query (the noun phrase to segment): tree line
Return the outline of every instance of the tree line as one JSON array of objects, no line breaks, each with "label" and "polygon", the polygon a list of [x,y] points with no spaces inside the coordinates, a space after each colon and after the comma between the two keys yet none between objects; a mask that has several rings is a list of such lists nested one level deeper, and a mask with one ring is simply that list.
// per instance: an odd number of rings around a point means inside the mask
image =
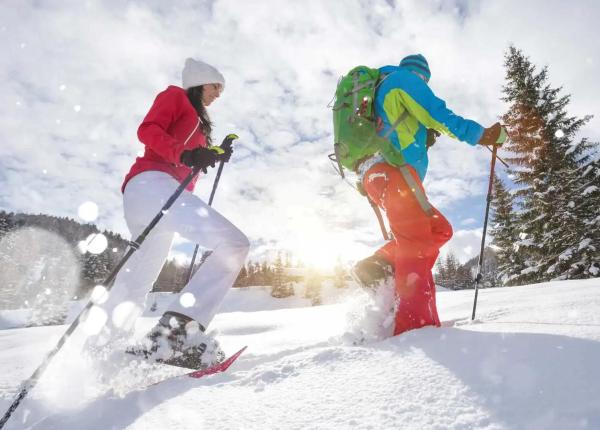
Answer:
[{"label": "tree line", "polygon": [[[128,241],[111,231],[101,231],[94,225],[81,223],[71,218],[40,214],[29,214],[0,211],[0,309],[16,309],[29,308],[40,314],[38,320],[45,318],[44,323],[57,322],[64,316],[68,301],[87,296],[94,287],[101,284],[123,256],[128,246]],[[294,294],[293,284],[304,280],[309,281],[306,290],[306,295],[317,303],[320,289],[324,276],[299,264],[292,263],[292,253],[279,251],[273,261],[248,261],[242,268],[233,287],[270,286],[274,297],[287,297]],[[182,264],[173,259],[166,260],[153,287],[152,292],[178,292],[186,285],[188,280],[210,255],[210,251],[206,250],[198,256],[193,270],[188,263]],[[80,246],[92,234],[101,234],[107,239],[107,246],[100,252],[95,253]],[[340,287],[345,286],[346,269],[340,262],[335,269],[335,284]]]},{"label": "tree line", "polygon": [[[451,250],[444,257],[437,260],[435,267],[435,280],[436,284],[445,288],[454,290],[474,288],[474,281],[477,272],[479,256],[475,257],[462,264]],[[482,277],[481,286],[486,288],[502,286],[502,281],[498,269],[497,253],[491,248],[487,246],[484,251],[484,255],[482,267]]]}]

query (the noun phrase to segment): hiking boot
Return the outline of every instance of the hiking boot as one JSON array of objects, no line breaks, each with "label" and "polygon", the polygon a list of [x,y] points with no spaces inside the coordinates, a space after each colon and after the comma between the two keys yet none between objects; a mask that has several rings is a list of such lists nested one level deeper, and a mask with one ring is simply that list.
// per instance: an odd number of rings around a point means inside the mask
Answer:
[{"label": "hiking boot", "polygon": [[394,274],[393,266],[384,258],[376,254],[375,254],[356,263],[351,272],[356,281],[364,288],[371,289],[378,287],[381,282],[393,276]]},{"label": "hiking boot", "polygon": [[154,362],[192,369],[203,369],[219,363],[225,359],[225,355],[216,340],[206,334],[204,327],[188,316],[175,312],[167,311],[160,319],[157,324],[146,336],[141,344],[129,347],[126,352]]}]

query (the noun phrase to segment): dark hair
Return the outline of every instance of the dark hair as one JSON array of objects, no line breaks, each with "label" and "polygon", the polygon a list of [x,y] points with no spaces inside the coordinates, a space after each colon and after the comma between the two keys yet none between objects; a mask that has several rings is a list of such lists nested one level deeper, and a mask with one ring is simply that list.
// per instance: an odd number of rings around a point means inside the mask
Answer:
[{"label": "dark hair", "polygon": [[207,142],[210,146],[212,142],[211,131],[212,133],[212,123],[208,114],[205,107],[202,102],[203,86],[196,86],[188,89],[187,92],[188,98],[195,109],[201,121],[200,125],[200,129],[205,136]]}]

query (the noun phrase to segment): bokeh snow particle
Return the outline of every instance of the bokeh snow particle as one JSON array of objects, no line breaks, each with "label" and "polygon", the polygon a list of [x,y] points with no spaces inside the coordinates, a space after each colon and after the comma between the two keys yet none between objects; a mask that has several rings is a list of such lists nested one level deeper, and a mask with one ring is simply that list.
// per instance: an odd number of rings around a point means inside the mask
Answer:
[{"label": "bokeh snow particle", "polygon": [[82,219],[87,222],[91,222],[95,220],[98,216],[98,208],[97,204],[91,201],[86,201],[79,206],[78,211],[78,216]]},{"label": "bokeh snow particle", "polygon": [[187,335],[189,336],[193,336],[201,332],[199,323],[195,321],[189,321],[185,326],[185,330]]},{"label": "bokeh snow particle", "polygon": [[100,233],[92,234],[87,237],[86,240],[79,242],[78,247],[80,252],[84,253],[88,252],[92,254],[101,254],[107,248],[108,244],[107,237]]},{"label": "bokeh snow particle", "polygon": [[141,313],[141,308],[134,303],[129,301],[125,301],[116,306],[112,314],[112,323],[117,327],[122,329],[126,331],[134,327],[135,322]]},{"label": "bokeh snow particle", "polygon": [[555,137],[560,138],[564,137],[564,132],[560,129],[555,132]]},{"label": "bokeh snow particle", "polygon": [[105,303],[108,298],[108,290],[102,285],[96,285],[93,290],[91,296],[91,300],[94,304],[99,305]]},{"label": "bokeh snow particle", "polygon": [[105,324],[107,320],[107,315],[104,310],[97,306],[92,306],[87,313],[84,320],[83,329],[86,334],[91,335],[95,335],[99,333]]},{"label": "bokeh snow particle", "polygon": [[187,308],[191,307],[195,304],[196,300],[194,295],[191,293],[187,292],[187,293],[182,294],[180,298],[180,303],[183,307]]},{"label": "bokeh snow particle", "polygon": [[81,110],[81,106],[79,105],[75,105],[73,108],[75,112],[80,112]]}]

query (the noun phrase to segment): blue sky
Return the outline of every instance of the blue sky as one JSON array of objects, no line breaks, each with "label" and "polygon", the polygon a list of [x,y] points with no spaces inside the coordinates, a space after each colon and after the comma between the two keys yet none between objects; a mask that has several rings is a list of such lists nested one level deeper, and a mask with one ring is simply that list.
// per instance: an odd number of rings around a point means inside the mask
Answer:
[{"label": "blue sky", "polygon": [[[327,108],[339,76],[357,64],[376,66],[398,63],[405,54],[422,53],[428,58],[432,71],[431,87],[456,113],[490,126],[507,108],[500,99],[504,75],[503,54],[511,42],[524,51],[536,65],[549,65],[551,83],[572,94],[571,115],[597,114],[600,70],[597,23],[600,19],[600,6],[593,1],[325,1],[236,1],[232,0],[165,2],[70,1],[48,2],[8,0],[0,3],[0,98],[0,208],[11,211],[38,212],[77,218],[79,205],[90,200],[99,206],[98,225],[128,235],[122,215],[121,181],[141,147],[135,132],[156,94],[170,84],[179,85],[182,65],[186,57],[197,57],[216,66],[226,76],[226,91],[208,110],[215,124],[215,141],[234,131],[241,137],[232,162],[226,167],[213,205],[247,233],[253,245],[251,258],[259,259],[282,248],[309,262],[330,262],[339,257],[346,261],[364,256],[381,243],[378,225],[367,202],[336,176],[326,156],[332,148],[331,112]],[[490,152],[442,137],[430,153],[430,169],[425,184],[432,202],[453,222],[455,237],[448,246],[464,261],[478,253],[489,168]],[[213,171],[199,181],[196,194],[207,199],[214,177]],[[599,141],[599,119],[594,117],[581,134]]]}]

